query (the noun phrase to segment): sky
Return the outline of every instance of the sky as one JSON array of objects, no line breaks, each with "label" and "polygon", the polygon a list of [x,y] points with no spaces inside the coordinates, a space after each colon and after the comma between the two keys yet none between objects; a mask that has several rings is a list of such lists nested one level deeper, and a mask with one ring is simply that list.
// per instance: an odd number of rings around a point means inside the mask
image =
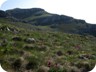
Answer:
[{"label": "sky", "polygon": [[0,5],[0,9],[3,10],[11,9],[16,8],[34,8],[34,7],[38,8],[42,8],[46,10],[47,12],[59,14],[61,15],[61,14],[73,17],[79,19],[83,19],[87,21],[85,22],[92,23],[96,24],[96,0],[0,0],[0,4],[3,4],[1,5]]}]

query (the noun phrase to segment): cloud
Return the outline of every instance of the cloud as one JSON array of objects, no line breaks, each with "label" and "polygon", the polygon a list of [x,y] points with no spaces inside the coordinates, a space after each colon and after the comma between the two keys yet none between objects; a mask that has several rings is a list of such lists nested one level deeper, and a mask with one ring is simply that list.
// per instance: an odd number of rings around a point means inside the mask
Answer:
[{"label": "cloud", "polygon": [[6,1],[8,0],[0,0],[0,8],[2,4]]}]

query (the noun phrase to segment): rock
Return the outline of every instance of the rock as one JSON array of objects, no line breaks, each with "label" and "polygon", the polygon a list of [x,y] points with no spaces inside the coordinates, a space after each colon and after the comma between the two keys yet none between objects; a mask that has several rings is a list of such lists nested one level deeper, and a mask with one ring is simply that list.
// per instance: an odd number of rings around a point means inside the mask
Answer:
[{"label": "rock", "polygon": [[19,31],[15,30],[12,32],[15,34],[19,33]]},{"label": "rock", "polygon": [[0,30],[3,31],[8,31],[12,32],[16,34],[19,33],[19,30],[13,27],[9,27],[9,26],[4,25],[0,27]]},{"label": "rock", "polygon": [[10,28],[9,27],[4,25],[5,26],[1,26],[0,29],[2,31],[10,31]]},{"label": "rock", "polygon": [[30,43],[35,43],[35,39],[33,38],[28,38],[24,40],[25,42]]},{"label": "rock", "polygon": [[22,38],[18,36],[14,37],[13,36],[12,40],[17,41],[22,41]]},{"label": "rock", "polygon": [[63,55],[62,51],[58,51],[57,54],[58,56],[62,56]]},{"label": "rock", "polygon": [[19,33],[19,30],[15,28],[10,27],[10,29],[9,27],[10,31],[16,34]]},{"label": "rock", "polygon": [[85,59],[85,57],[81,55],[82,56],[77,57],[80,59]]},{"label": "rock", "polygon": [[94,55],[90,55],[84,54],[85,55],[81,55],[77,58],[82,59],[95,59],[95,56]]},{"label": "rock", "polygon": [[24,59],[25,61],[24,57],[20,57],[20,59],[23,63]]},{"label": "rock", "polygon": [[7,31],[11,31],[10,30],[7,26],[6,30],[7,28]]}]

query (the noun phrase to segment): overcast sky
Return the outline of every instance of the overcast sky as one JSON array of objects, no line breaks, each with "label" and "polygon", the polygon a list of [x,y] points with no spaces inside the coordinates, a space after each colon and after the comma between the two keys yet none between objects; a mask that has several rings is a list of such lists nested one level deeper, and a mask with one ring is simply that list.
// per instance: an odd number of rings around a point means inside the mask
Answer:
[{"label": "overcast sky", "polygon": [[4,10],[16,8],[31,8],[35,7],[42,8],[51,13],[62,14],[66,15],[71,16],[78,19],[83,19],[87,21],[89,23],[95,23],[96,25],[96,0],[10,0],[4,1],[6,0],[0,0],[0,4],[3,3],[0,8],[0,9]]}]

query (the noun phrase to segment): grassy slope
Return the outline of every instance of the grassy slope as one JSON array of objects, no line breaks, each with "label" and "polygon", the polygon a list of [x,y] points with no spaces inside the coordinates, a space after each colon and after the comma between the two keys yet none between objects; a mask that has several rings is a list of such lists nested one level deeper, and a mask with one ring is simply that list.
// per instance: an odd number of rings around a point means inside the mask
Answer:
[{"label": "grassy slope", "polygon": [[29,17],[24,19],[24,20],[28,20],[28,21],[40,18],[49,16],[53,16],[52,15],[48,13],[44,13],[41,15],[37,16],[33,15]]},{"label": "grassy slope", "polygon": [[[91,70],[94,66],[96,62],[96,38],[92,36],[84,36],[73,34],[68,34],[60,32],[53,32],[49,31],[47,32],[35,30],[35,31],[33,30],[31,31],[24,27],[18,28],[18,26],[10,24],[10,21],[8,24],[7,20],[5,23],[2,19],[0,22],[0,27],[4,26],[9,27],[15,28],[19,30],[21,32],[16,33],[16,34],[12,31],[3,30],[2,32],[0,29],[0,43],[2,43],[5,38],[7,41],[4,46],[0,46],[0,60],[4,69],[8,70],[10,72],[21,72],[25,70],[26,71],[31,70],[34,72],[37,72],[39,70],[39,72],[40,72],[40,70],[44,70],[44,68],[41,68],[42,66],[47,67],[50,69],[49,72],[65,72],[78,71],[83,72],[83,70]],[[35,39],[35,43],[31,43],[29,44],[23,40],[28,38],[33,38]],[[14,37],[17,36],[21,38],[21,41],[15,41],[11,39]],[[52,63],[50,67],[48,67],[48,62]],[[84,56],[82,55],[86,55],[87,57],[80,58],[80,56]],[[58,52],[60,53],[58,56]],[[24,67],[25,65],[25,69],[23,69]],[[29,67],[30,69],[26,68]],[[23,63],[23,66],[21,66],[22,65]],[[79,66],[82,65],[84,66]],[[18,24],[20,24],[19,22]],[[25,47],[26,46],[28,47]],[[46,70],[47,72],[47,69]]]}]

